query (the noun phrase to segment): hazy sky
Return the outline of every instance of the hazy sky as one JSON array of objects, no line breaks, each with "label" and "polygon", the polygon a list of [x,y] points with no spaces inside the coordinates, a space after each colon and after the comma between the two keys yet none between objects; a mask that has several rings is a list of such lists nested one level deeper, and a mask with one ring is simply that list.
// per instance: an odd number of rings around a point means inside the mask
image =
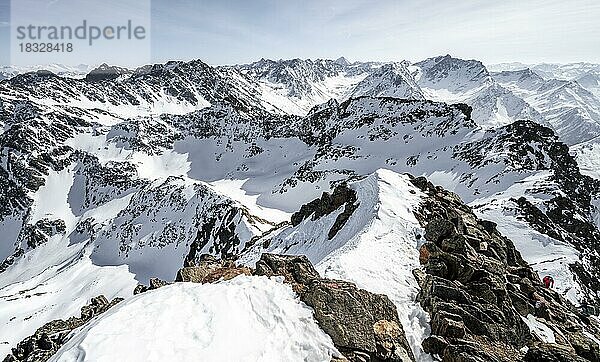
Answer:
[{"label": "hazy sky", "polygon": [[[527,63],[540,62],[566,62],[583,61],[600,63],[600,0],[469,0],[446,1],[390,0],[221,0],[209,1],[175,0],[153,0],[152,4],[151,53],[153,63],[174,59],[186,59],[199,58],[211,64],[224,64],[254,61],[263,58],[336,58],[343,55],[350,60],[416,60],[447,53],[458,57],[479,59],[487,63],[518,61]],[[11,61],[7,51],[10,38],[10,6],[8,0],[0,0],[0,64],[7,64]],[[116,6],[120,0],[103,0],[107,7]],[[40,0],[40,2],[54,3],[62,0]]]}]

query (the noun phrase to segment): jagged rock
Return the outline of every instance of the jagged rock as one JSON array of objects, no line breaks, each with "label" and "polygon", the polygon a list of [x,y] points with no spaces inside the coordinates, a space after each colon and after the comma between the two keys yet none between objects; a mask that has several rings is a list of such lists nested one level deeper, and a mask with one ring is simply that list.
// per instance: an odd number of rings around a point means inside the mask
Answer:
[{"label": "jagged rock", "polygon": [[[375,323],[373,327],[375,334],[375,341],[378,355],[391,360],[396,355],[398,350],[402,348],[397,345],[397,341],[405,338],[403,330],[397,322],[386,320],[380,320]],[[401,360],[410,360],[409,356],[405,354],[401,356]]]},{"label": "jagged rock", "polygon": [[164,286],[171,284],[171,283],[162,280],[157,278],[150,278],[148,286],[142,284],[138,284],[134,290],[134,295],[135,295],[151,290],[157,289]]},{"label": "jagged rock", "polygon": [[85,79],[90,82],[97,82],[115,79],[123,75],[133,73],[128,69],[115,66],[110,66],[105,63],[92,70],[86,75]]},{"label": "jagged rock", "polygon": [[255,275],[283,276],[286,283],[290,283],[303,302],[313,308],[315,318],[321,327],[332,339],[337,348],[349,361],[415,361],[403,330],[394,304],[384,295],[374,294],[358,288],[353,283],[322,278],[305,256],[294,256],[263,254],[256,265]]},{"label": "jagged rock", "polygon": [[234,262],[227,260],[218,260],[210,255],[206,254],[200,256],[200,261],[198,265],[185,267],[178,271],[175,281],[179,282],[212,283],[221,280],[228,280],[242,274],[245,275],[251,275],[252,271],[248,267],[242,266],[236,266]]},{"label": "jagged rock", "polygon": [[52,220],[45,218],[38,221],[33,225],[25,225],[21,231],[18,239],[25,241],[29,248],[34,248],[46,242],[50,238],[55,235],[64,233],[66,229],[65,223],[62,219]]},{"label": "jagged rock", "polygon": [[90,304],[86,305],[81,308],[81,313],[80,317],[71,317],[66,320],[55,320],[47,323],[41,327],[32,335],[19,342],[15,348],[12,348],[12,353],[5,357],[4,362],[14,362],[18,361],[33,362],[41,362],[46,361],[55,354],[62,345],[67,342],[71,331],[84,325],[93,318],[105,312],[112,307],[123,300],[122,298],[116,298],[109,302],[105,296],[101,295],[91,299]]},{"label": "jagged rock", "polygon": [[256,265],[255,275],[276,276],[283,276],[286,282],[292,285],[292,288],[297,292],[304,290],[306,286],[312,281],[321,277],[312,264],[305,255],[291,256],[263,253]]},{"label": "jagged rock", "polygon": [[425,239],[434,243],[437,245],[440,245],[442,241],[456,234],[456,229],[453,223],[446,219],[440,218],[436,218],[427,224],[425,231]]},{"label": "jagged rock", "polygon": [[435,319],[431,323],[432,329],[432,333],[443,337],[452,338],[463,338],[465,334],[465,326],[461,316],[455,314],[444,312],[440,312],[435,315]]},{"label": "jagged rock", "polygon": [[[589,333],[599,334],[598,326],[589,319],[582,318],[571,304],[554,291],[543,286],[537,274],[523,260],[511,241],[499,234],[493,223],[480,221],[457,196],[420,178],[415,178],[412,182],[427,195],[417,216],[424,228],[426,241],[420,248],[420,259],[423,269],[413,273],[421,288],[418,299],[423,307],[431,316],[431,336],[422,343],[426,352],[441,356],[443,361],[512,361],[523,358],[522,347],[530,347],[528,360],[575,360],[582,358],[596,362],[600,357],[597,345],[581,331],[585,328]],[[556,343],[550,348],[538,347],[538,342],[522,319],[530,314],[535,315],[544,323],[560,333],[556,332]]]},{"label": "jagged rock", "polygon": [[332,213],[343,205],[345,205],[342,213],[338,215],[332,227],[328,233],[328,238],[332,239],[345,224],[354,211],[358,206],[356,192],[348,187],[346,184],[341,184],[335,188],[331,194],[324,192],[320,198],[312,201],[302,206],[299,211],[293,214],[291,218],[291,222],[293,226],[297,226],[304,220],[312,215],[312,219],[315,220],[321,217]]},{"label": "jagged rock", "polygon": [[[542,345],[530,348],[525,355],[523,359],[526,362],[537,362],[541,361],[548,362],[585,362],[589,360],[583,358],[572,353],[569,349],[562,346],[556,345],[546,344],[542,344]],[[597,360],[591,360],[596,362]]]}]

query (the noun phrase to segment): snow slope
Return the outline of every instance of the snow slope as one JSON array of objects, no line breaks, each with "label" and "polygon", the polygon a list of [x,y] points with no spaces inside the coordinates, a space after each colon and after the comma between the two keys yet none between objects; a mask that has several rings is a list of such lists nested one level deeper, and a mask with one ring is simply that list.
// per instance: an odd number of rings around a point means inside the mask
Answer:
[{"label": "snow slope", "polygon": [[421,192],[409,182],[408,176],[399,174],[388,170],[379,170],[364,179],[349,186],[356,191],[359,204],[344,226],[332,239],[328,241],[328,231],[332,226],[341,210],[315,220],[308,218],[298,226],[285,228],[274,235],[267,236],[269,247],[263,250],[260,239],[255,247],[240,259],[251,266],[262,252],[269,252],[306,255],[315,264],[318,271],[325,277],[352,281],[360,287],[375,293],[382,293],[388,295],[398,309],[399,315],[411,347],[419,361],[426,361],[430,359],[422,350],[420,344],[428,334],[428,316],[415,299],[419,289],[417,283],[412,274],[413,269],[419,268],[417,235],[422,235],[422,230],[414,214],[421,200]]},{"label": "snow slope", "polygon": [[283,284],[282,280],[263,277],[238,276],[232,280],[215,284],[179,283],[143,293],[117,305],[89,324],[74,332],[74,336],[50,361],[56,362],[79,361],[141,361],[195,361],[199,359],[210,361],[290,361],[324,362],[339,354],[330,338],[318,326],[312,315],[312,309],[301,303],[289,285]]},{"label": "snow slope", "polygon": [[[345,61],[263,61],[247,65],[215,68],[198,61],[151,65],[114,80],[91,82],[42,74],[21,75],[0,83],[0,167],[0,230],[4,238],[0,250],[0,261],[17,251],[15,262],[0,273],[0,344],[4,351],[51,318],[68,318],[92,297],[98,295],[130,297],[136,280],[146,282],[151,276],[171,280],[188,256],[205,252],[228,257],[244,252],[241,259],[252,265],[261,250],[255,247],[269,240],[268,251],[308,255],[324,276],[350,280],[370,291],[388,294],[397,306],[415,354],[424,358],[419,346],[427,332],[427,317],[414,301],[418,289],[411,272],[418,267],[417,236],[423,234],[413,215],[421,195],[400,172],[426,176],[433,182],[457,193],[485,219],[497,221],[499,230],[510,237],[539,274],[554,274],[558,290],[576,304],[581,294],[568,266],[586,254],[536,231],[523,218],[512,200],[524,196],[544,213],[549,198],[577,193],[584,202],[594,189],[566,189],[571,177],[578,177],[577,165],[568,164],[568,150],[555,143],[552,131],[524,121],[507,128],[515,119],[528,118],[543,124],[548,116],[554,129],[581,134],[587,124],[582,117],[594,115],[594,96],[579,83],[544,79],[532,71],[491,73],[479,62],[439,56],[409,67],[406,63],[349,63]],[[299,207],[342,181],[350,181],[361,202],[346,224],[330,241],[327,232],[344,209],[294,227],[284,224]],[[593,139],[573,147],[584,174],[600,178],[600,150]],[[552,179],[560,163],[572,168],[558,180]],[[474,107],[433,102],[422,98],[467,103]]]},{"label": "snow slope", "polygon": [[59,235],[26,254],[24,258],[20,259],[9,269],[3,273],[0,281],[0,355],[5,356],[19,342],[47,322],[56,319],[62,319],[79,314],[80,308],[89,303],[90,299],[102,294],[109,299],[131,296],[137,283],[126,266],[101,267],[93,264],[90,258],[91,248],[88,244],[82,243],[69,246],[67,241]]}]

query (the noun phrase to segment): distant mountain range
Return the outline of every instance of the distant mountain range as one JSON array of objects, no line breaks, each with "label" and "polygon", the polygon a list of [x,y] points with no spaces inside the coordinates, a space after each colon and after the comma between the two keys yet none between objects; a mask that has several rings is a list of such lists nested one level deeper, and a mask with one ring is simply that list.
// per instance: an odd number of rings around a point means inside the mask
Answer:
[{"label": "distant mountain range", "polygon": [[[210,324],[227,314],[213,303],[202,308],[197,328],[177,306],[223,297],[229,309],[240,313],[239,323],[256,324],[311,343],[286,351],[288,358],[302,360],[378,358],[385,361],[426,361],[457,354],[469,361],[556,360],[598,360],[600,356],[600,282],[600,110],[598,65],[582,64],[524,66],[512,63],[488,67],[476,60],[457,59],[447,55],[416,62],[351,62],[344,60],[265,60],[234,66],[210,66],[199,60],[149,65],[133,70],[113,66],[8,70],[0,86],[0,352],[15,360],[77,360],[83,356],[126,356],[124,349],[94,343],[108,335],[112,341],[126,340],[149,352],[185,324],[178,342],[183,350],[224,351],[223,325]],[[354,309],[334,298],[337,287],[362,297],[353,301],[368,311],[381,300],[339,283],[344,279],[371,293],[384,294],[399,313],[376,325],[348,324],[347,340],[332,317]],[[272,343],[243,345],[257,355],[281,348],[286,341],[273,336]],[[267,263],[264,254],[306,255],[316,269],[297,259]],[[193,281],[217,280],[218,284],[164,285],[184,281],[184,273],[193,273]],[[145,309],[158,302],[173,319],[165,320]],[[234,292],[247,296],[248,309],[228,298]],[[545,289],[540,279],[549,274],[555,279],[554,289]],[[275,313],[274,297],[287,307]],[[355,339],[376,341],[368,345],[353,345]],[[138,326],[139,334],[126,329],[126,323]],[[394,342],[381,342],[385,331]],[[314,307],[304,316],[304,302]],[[107,301],[125,298],[117,307]],[[229,272],[246,275],[229,280]],[[298,335],[294,331],[299,325],[307,329]]]}]

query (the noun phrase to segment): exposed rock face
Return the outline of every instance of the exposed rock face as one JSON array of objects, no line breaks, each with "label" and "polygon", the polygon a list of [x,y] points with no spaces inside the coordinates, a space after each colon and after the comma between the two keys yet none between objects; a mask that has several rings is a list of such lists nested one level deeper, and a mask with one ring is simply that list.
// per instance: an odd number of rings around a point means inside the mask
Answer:
[{"label": "exposed rock face", "polygon": [[176,282],[212,283],[222,279],[223,280],[228,280],[242,274],[247,275],[253,274],[250,268],[243,266],[236,266],[234,262],[229,260],[218,260],[213,256],[208,254],[204,254],[200,256],[198,265],[194,266],[187,266],[179,270],[176,277]]},{"label": "exposed rock face", "polygon": [[33,225],[26,225],[21,231],[20,237],[25,241],[28,247],[34,248],[46,242],[51,237],[58,234],[64,233],[66,228],[64,221],[59,219],[57,220],[50,220],[45,218],[38,221]]},{"label": "exposed rock face", "polygon": [[112,80],[117,78],[123,75],[133,73],[128,69],[115,66],[110,66],[105,63],[100,66],[96,68],[91,71],[86,75],[85,79],[90,82],[98,82],[108,80]]},{"label": "exposed rock face", "polygon": [[569,350],[559,346],[544,345],[539,347],[535,347],[528,350],[523,360],[526,362],[536,362],[540,361],[553,362],[584,362],[589,360],[577,356],[573,356],[569,351]]},{"label": "exposed rock face", "polygon": [[[600,335],[600,329],[597,323],[581,313],[557,293],[543,286],[538,276],[523,260],[511,241],[500,234],[493,223],[479,220],[472,212],[455,194],[434,186],[423,178],[415,178],[412,182],[428,195],[418,216],[425,229],[425,241],[420,250],[420,261],[424,267],[424,272],[416,270],[414,275],[422,288],[418,298],[424,309],[430,313],[432,335],[423,342],[425,352],[440,356],[443,361],[512,361],[522,359],[563,361],[584,359],[595,361],[600,360],[600,352],[597,345],[585,333]],[[524,319],[529,315],[535,316],[536,320],[552,329],[556,342],[548,345],[531,332]],[[526,357],[521,350],[524,346],[530,349]]]},{"label": "exposed rock face", "polygon": [[134,295],[135,295],[151,290],[157,289],[170,284],[172,283],[170,283],[157,278],[150,278],[148,286],[142,284],[138,284],[134,290]]},{"label": "exposed rock face", "polygon": [[93,318],[105,312],[110,308],[124,299],[116,298],[109,302],[103,295],[92,299],[89,305],[82,307],[80,317],[71,317],[66,320],[55,320],[48,323],[41,327],[31,336],[20,342],[16,347],[12,349],[12,353],[5,357],[4,362],[14,362],[18,361],[35,362],[47,361],[68,340],[68,336],[71,331],[82,326],[88,322]]},{"label": "exposed rock face", "polygon": [[329,335],[340,352],[351,361],[415,361],[399,320],[395,306],[385,295],[374,294],[358,288],[352,283],[322,278],[305,256],[291,256],[263,254],[257,263],[255,275],[283,276],[299,295],[301,300],[314,309],[314,315],[321,328]]},{"label": "exposed rock face", "polygon": [[[551,129],[530,121],[521,120],[495,130],[487,131],[487,136],[477,141],[461,145],[454,155],[466,161],[475,169],[484,166],[492,161],[489,155],[506,154],[506,169],[515,168],[522,170],[546,170],[551,172],[550,179],[554,185],[538,185],[524,193],[524,196],[513,198],[510,209],[514,208],[519,218],[527,222],[532,228],[541,233],[572,246],[581,253],[581,260],[570,265],[576,282],[582,287],[581,293],[589,304],[600,306],[600,299],[597,293],[600,288],[597,276],[600,272],[600,231],[593,221],[591,200],[600,193],[600,181],[582,174],[575,158],[566,144],[560,142],[555,132]],[[544,202],[537,206],[528,199],[536,193],[544,193],[552,196],[544,198]]]},{"label": "exposed rock face", "polygon": [[332,239],[345,224],[354,211],[358,206],[356,192],[348,187],[346,184],[341,184],[335,188],[332,194],[324,192],[320,198],[312,201],[302,206],[299,211],[293,214],[291,218],[291,222],[293,226],[297,226],[304,220],[312,215],[312,219],[315,220],[321,217],[332,213],[345,204],[343,212],[339,214],[334,224],[328,234],[328,238]]}]

